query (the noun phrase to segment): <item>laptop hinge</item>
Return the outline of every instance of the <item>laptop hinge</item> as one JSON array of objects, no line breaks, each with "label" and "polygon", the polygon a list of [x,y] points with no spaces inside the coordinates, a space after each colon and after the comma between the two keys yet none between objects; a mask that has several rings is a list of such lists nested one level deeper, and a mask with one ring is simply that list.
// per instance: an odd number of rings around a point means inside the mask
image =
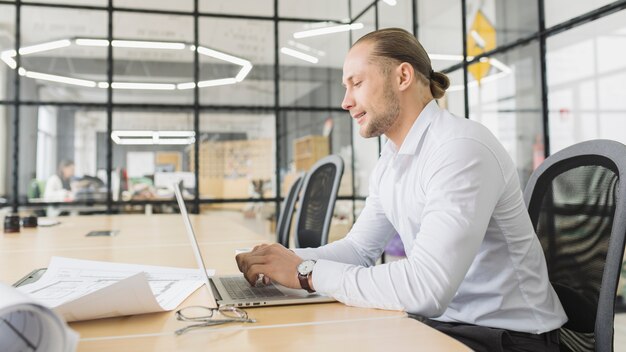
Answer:
[{"label": "laptop hinge", "polygon": [[222,299],[221,294],[220,296],[219,292],[216,287],[213,280],[211,279],[209,279],[210,287],[211,285],[211,290],[216,301],[221,301]]}]

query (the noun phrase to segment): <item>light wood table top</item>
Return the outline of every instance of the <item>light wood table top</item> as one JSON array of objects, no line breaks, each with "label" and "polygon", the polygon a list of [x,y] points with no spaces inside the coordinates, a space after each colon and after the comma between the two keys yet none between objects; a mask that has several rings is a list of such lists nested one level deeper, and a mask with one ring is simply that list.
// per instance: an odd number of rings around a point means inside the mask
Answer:
[{"label": "light wood table top", "polygon": [[[398,350],[468,351],[466,347],[454,340],[406,316],[404,312],[349,307],[339,303],[250,308],[248,314],[258,321],[253,324],[234,324],[196,330],[178,337],[172,332],[188,324],[176,321],[173,312],[167,312],[76,322],[69,325],[81,335],[78,351],[194,351],[198,350],[233,351],[259,350],[284,351],[300,350],[309,351],[326,351],[344,350],[348,343],[351,350],[379,350],[391,347]],[[195,261],[180,215],[129,215],[60,217],[61,224],[49,228],[24,229],[18,234],[0,234],[0,282],[13,283],[33,269],[46,266],[52,256],[62,256],[74,258],[117,262],[195,268]],[[273,238],[257,234],[220,213],[220,212],[190,217],[207,266],[216,269],[218,274],[238,273],[234,257],[234,249],[250,247],[263,242],[272,242]],[[180,306],[208,305],[214,302],[207,289],[199,289]],[[86,232],[96,230],[120,230],[115,237],[85,237]]]}]

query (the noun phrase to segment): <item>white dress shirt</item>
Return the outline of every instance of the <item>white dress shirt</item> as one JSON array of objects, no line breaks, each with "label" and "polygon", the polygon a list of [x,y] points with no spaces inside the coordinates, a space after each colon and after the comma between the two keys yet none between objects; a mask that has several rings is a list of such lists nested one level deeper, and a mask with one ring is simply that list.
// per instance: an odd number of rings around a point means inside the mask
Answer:
[{"label": "white dress shirt", "polygon": [[[498,140],[481,124],[455,116],[439,108],[433,99],[422,111],[399,149],[391,141],[387,142],[371,176],[369,194],[364,208],[350,232],[344,239],[316,249],[299,249],[295,251],[301,258],[317,260],[313,273],[313,284],[316,291],[326,294],[348,305],[405,311],[447,322],[458,322],[532,333],[542,333],[563,326],[567,318],[555,292],[549,282],[545,259],[524,203],[515,165]],[[380,265],[375,265],[385,246],[396,232],[400,235],[407,255],[406,259]]]}]

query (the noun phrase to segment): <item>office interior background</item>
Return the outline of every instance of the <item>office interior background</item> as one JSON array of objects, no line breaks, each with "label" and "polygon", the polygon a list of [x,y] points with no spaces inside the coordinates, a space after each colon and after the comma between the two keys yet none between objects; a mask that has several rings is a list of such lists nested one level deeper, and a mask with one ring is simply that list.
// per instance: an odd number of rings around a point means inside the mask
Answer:
[{"label": "office interior background", "polygon": [[[374,29],[399,26],[415,34],[430,55],[434,69],[448,74],[452,85],[438,104],[454,113],[485,124],[499,139],[515,161],[522,186],[543,158],[576,142],[603,137],[625,143],[626,86],[622,82],[626,77],[626,1],[512,0],[341,0],[212,0],[160,1],[106,0],[0,1],[0,206],[4,212],[107,213],[168,212],[175,206],[170,184],[181,181],[192,211],[198,213],[214,209],[227,209],[272,222],[293,179],[326,154],[339,154],[346,164],[333,221],[333,231],[343,235],[358,215],[368,193],[368,177],[375,164],[384,139],[362,139],[348,113],[339,108],[345,91],[341,84],[343,58],[354,41]],[[71,197],[55,197],[45,194],[47,180],[56,173],[62,160],[74,161]],[[307,31],[340,25],[347,30],[307,37]]]}]

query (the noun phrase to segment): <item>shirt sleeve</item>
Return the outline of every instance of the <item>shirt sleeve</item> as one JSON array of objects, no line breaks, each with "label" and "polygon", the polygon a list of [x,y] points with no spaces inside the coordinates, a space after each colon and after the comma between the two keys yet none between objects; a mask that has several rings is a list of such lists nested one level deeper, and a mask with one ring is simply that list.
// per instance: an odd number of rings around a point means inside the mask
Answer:
[{"label": "shirt sleeve", "polygon": [[[304,259],[325,260],[365,267],[369,267],[375,264],[382,253],[386,244],[393,236],[396,232],[393,226],[388,220],[380,203],[377,176],[377,167],[370,178],[369,195],[366,200],[365,206],[348,234],[342,239],[318,248],[312,248],[294,249],[295,253]],[[327,274],[339,280],[338,272]]]},{"label": "shirt sleeve", "polygon": [[381,265],[368,267],[354,263],[342,263],[321,256],[313,269],[313,284],[315,289],[349,305],[405,311],[429,317],[436,317],[443,313],[459,287],[478,252],[494,208],[505,185],[504,177],[495,155],[479,141],[468,139],[456,139],[443,144],[428,160],[419,181],[425,195],[425,206],[420,219],[421,227],[415,238],[414,245],[406,259]]},{"label": "shirt sleeve", "polygon": [[377,196],[369,196],[366,201],[366,205],[357,220],[348,234],[342,239],[318,248],[312,248],[294,249],[295,253],[304,259],[326,260],[366,267],[374,265],[377,260],[381,255],[386,244],[391,238],[395,234],[395,230],[388,220],[379,204]]}]

